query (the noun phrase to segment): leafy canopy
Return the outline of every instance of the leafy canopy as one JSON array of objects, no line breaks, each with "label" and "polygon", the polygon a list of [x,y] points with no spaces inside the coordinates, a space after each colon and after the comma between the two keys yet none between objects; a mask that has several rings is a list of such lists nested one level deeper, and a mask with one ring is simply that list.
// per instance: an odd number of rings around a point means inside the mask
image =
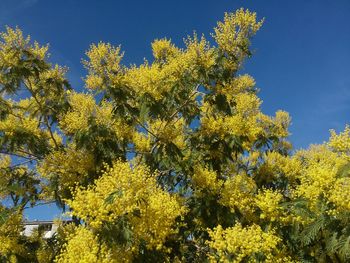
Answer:
[{"label": "leafy canopy", "polygon": [[[251,11],[240,9],[233,13],[225,14],[223,21],[218,23],[212,34],[214,45],[203,36],[187,36],[183,48],[176,47],[168,38],[155,40],[152,45],[154,59],[139,65],[125,66],[121,64],[123,53],[120,48],[101,42],[90,46],[83,63],[87,71],[83,92],[72,89],[66,77],[67,69],[49,62],[48,46],[42,46],[23,35],[20,29],[8,28],[0,37],[0,259],[4,262],[240,262],[344,262],[350,259],[350,229],[349,225],[350,199],[350,128],[339,134],[331,131],[330,142],[293,153],[288,138],[289,114],[281,110],[271,117],[261,112],[261,103],[254,79],[241,70],[246,59],[251,56],[251,39],[263,24]],[[40,229],[30,237],[21,235],[24,209],[52,201],[63,210],[71,214],[75,224],[61,225],[53,238],[45,239]]]}]

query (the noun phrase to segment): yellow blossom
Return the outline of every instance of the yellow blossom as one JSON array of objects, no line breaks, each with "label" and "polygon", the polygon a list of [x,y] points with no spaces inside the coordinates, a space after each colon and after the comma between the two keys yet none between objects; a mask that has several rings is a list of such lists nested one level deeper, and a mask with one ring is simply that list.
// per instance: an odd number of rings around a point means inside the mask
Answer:
[{"label": "yellow blossom", "polygon": [[[11,259],[10,263],[11,262],[16,262],[15,259],[16,259],[15,254],[25,256],[25,249],[23,245],[20,240],[20,234],[23,229],[22,222],[22,215],[17,212],[10,212],[9,217],[5,222],[0,222],[0,254],[5,262],[9,262],[5,259]],[[0,213],[4,213],[6,209],[2,206],[0,206]]]},{"label": "yellow blossom", "polygon": [[209,234],[212,240],[208,242],[209,246],[216,252],[210,256],[211,262],[241,262],[245,258],[252,260],[253,262],[258,253],[262,253],[266,257],[271,258],[277,252],[279,243],[281,242],[281,238],[275,235],[275,232],[271,230],[267,232],[263,231],[260,226],[254,225],[244,228],[239,223],[230,228],[224,229],[219,225],[214,230],[210,230]]},{"label": "yellow blossom", "polygon": [[335,204],[336,205],[336,209],[340,211],[350,211],[350,180],[349,176],[344,178],[340,178],[335,181],[333,188],[329,193],[329,200]]},{"label": "yellow blossom", "polygon": [[333,186],[336,181],[339,168],[347,164],[347,160],[342,158],[335,153],[329,150],[325,144],[320,146],[314,146],[308,151],[301,151],[297,154],[301,157],[306,159],[307,161],[304,165],[303,169],[298,178],[300,181],[300,185],[296,188],[294,193],[298,196],[302,196],[305,197],[313,202],[317,201],[318,197],[325,196],[332,190]]},{"label": "yellow blossom", "polygon": [[89,127],[89,121],[94,120],[96,124],[104,127],[109,129],[114,132],[117,138],[121,140],[127,138],[131,137],[131,128],[120,118],[115,117],[113,114],[113,108],[112,104],[104,101],[99,105],[97,105],[92,95],[88,94],[83,94],[73,92],[69,94],[69,101],[71,106],[71,110],[61,117],[60,123],[62,128],[66,133],[71,134],[80,131],[87,131]]},{"label": "yellow blossom", "polygon": [[349,153],[350,149],[350,126],[348,125],[347,124],[344,131],[338,134],[333,130],[330,131],[331,135],[329,142],[329,146],[338,151],[343,152]]},{"label": "yellow blossom", "polygon": [[143,133],[135,131],[135,132],[133,133],[132,140],[135,145],[136,150],[140,152],[149,152],[151,148],[151,135],[147,135]]},{"label": "yellow blossom", "polygon": [[220,202],[224,205],[230,207],[233,212],[236,207],[244,214],[248,216],[253,212],[254,208],[254,197],[257,187],[253,179],[248,176],[249,175],[243,174],[239,174],[229,178],[224,184],[224,187],[221,193],[221,197]]},{"label": "yellow blossom", "polygon": [[[133,233],[136,238],[135,242],[135,246],[139,245],[140,239],[146,241],[149,248],[161,249],[167,236],[177,231],[175,225],[175,219],[184,214],[185,210],[180,205],[174,196],[164,191],[157,186],[156,179],[145,166],[139,166],[131,168],[129,164],[118,161],[111,168],[107,169],[104,175],[95,182],[95,186],[90,187],[87,189],[78,189],[72,201],[68,201],[69,206],[73,209],[73,213],[86,221],[89,226],[98,229],[106,222],[115,222],[121,216],[126,216],[132,225]],[[114,197],[112,202],[105,202],[110,196]]]},{"label": "yellow blossom", "polygon": [[179,51],[171,42],[171,41],[165,38],[164,39],[156,40],[152,43],[152,50],[154,58],[158,60],[166,60],[167,58],[171,58],[178,54],[180,52]]},{"label": "yellow blossom", "polygon": [[94,44],[90,46],[90,49],[86,53],[88,59],[83,61],[84,66],[87,68],[89,73],[86,79],[86,87],[93,90],[104,90],[103,84],[109,84],[104,82],[108,80],[110,83],[115,84],[119,82],[121,78],[120,76],[121,70],[120,62],[123,56],[120,50],[120,47],[114,47],[108,43],[99,42],[97,45]]},{"label": "yellow blossom", "polygon": [[179,118],[171,121],[166,121],[158,119],[155,120],[150,123],[150,128],[151,130],[157,137],[159,139],[163,142],[168,143],[172,143],[176,145],[179,149],[183,149],[186,145],[184,131],[185,124],[183,118]]},{"label": "yellow blossom", "polygon": [[34,136],[40,137],[41,133],[41,131],[38,119],[30,117],[31,116],[24,116],[10,115],[4,120],[0,120],[0,131],[3,131],[6,135],[11,136],[15,134],[22,134],[24,133],[29,135]]},{"label": "yellow blossom", "polygon": [[229,54],[235,55],[239,55],[241,46],[239,46],[243,44],[242,41],[246,40],[247,37],[250,37],[256,33],[262,25],[263,21],[257,22],[256,14],[242,8],[231,14],[226,13],[223,22],[219,22],[215,30],[215,34],[213,35],[220,48]]},{"label": "yellow blossom", "polygon": [[98,262],[102,263],[117,262],[127,262],[126,258],[122,254],[118,254],[118,258],[110,252],[104,244],[100,244],[99,241],[98,236],[96,236],[89,230],[83,227],[78,227],[73,234],[68,235],[68,242],[64,245],[62,253],[56,258],[55,262],[60,263],[73,263],[77,262],[86,263],[93,263]]},{"label": "yellow blossom", "polygon": [[217,173],[201,166],[197,165],[194,169],[194,174],[192,178],[194,185],[194,186],[198,188],[198,190],[202,190],[209,191],[215,194],[216,193],[220,190],[223,184],[222,180],[218,179]]},{"label": "yellow blossom", "polygon": [[[64,150],[56,150],[51,152],[43,161],[39,163],[37,169],[43,178],[50,180],[58,181],[60,185],[59,192],[62,193],[66,193],[66,191],[87,179],[90,171],[94,168],[94,160],[92,155],[84,150],[80,149],[76,149],[75,145],[71,144]],[[51,197],[51,195],[54,193],[45,191],[45,194]]]},{"label": "yellow blossom", "polygon": [[264,189],[263,191],[259,191],[255,198],[255,202],[261,211],[262,212],[260,216],[262,218],[263,218],[273,221],[271,222],[278,220],[282,216],[283,210],[280,204],[283,200],[283,195],[279,192],[268,189]]}]

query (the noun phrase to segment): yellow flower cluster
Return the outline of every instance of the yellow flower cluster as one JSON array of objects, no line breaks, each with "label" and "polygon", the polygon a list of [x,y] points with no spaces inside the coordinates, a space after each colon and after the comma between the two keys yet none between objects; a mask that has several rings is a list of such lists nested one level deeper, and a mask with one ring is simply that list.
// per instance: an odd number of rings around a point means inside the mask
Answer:
[{"label": "yellow flower cluster", "polygon": [[283,213],[283,210],[280,204],[283,200],[283,196],[280,192],[274,191],[270,189],[264,189],[257,194],[255,198],[255,202],[261,211],[260,218],[269,220],[272,222],[279,220]]},{"label": "yellow flower cluster", "polygon": [[99,76],[94,74],[95,75],[88,75],[85,80],[85,84],[87,88],[92,89],[98,89],[102,87],[104,83],[104,82],[103,78]]},{"label": "yellow flower cluster", "polygon": [[6,168],[10,167],[11,163],[11,157],[8,155],[6,155],[0,154],[0,170],[6,169]]},{"label": "yellow flower cluster", "polygon": [[[23,48],[40,60],[43,60],[48,57],[48,45],[44,46],[40,46],[36,41],[33,45],[30,45],[30,36],[24,37],[22,31],[18,28],[13,29],[9,27],[6,27],[6,32],[0,33],[0,66],[5,68],[6,67],[16,66],[21,59],[23,54],[18,50]],[[0,82],[1,80],[1,73],[0,75]]]},{"label": "yellow flower cluster", "polygon": [[330,191],[329,196],[329,201],[333,202],[336,206],[337,211],[345,211],[349,212],[350,210],[350,180],[349,176],[344,178],[338,178],[334,184],[332,191]]},{"label": "yellow flower cluster", "polygon": [[300,185],[296,188],[294,193],[298,196],[302,196],[308,199],[314,203],[318,198],[322,196],[326,197],[333,188],[335,181],[336,183],[338,170],[346,164],[347,160],[339,156],[338,154],[331,151],[329,149],[326,145],[312,146],[309,151],[301,151],[297,154],[307,162],[303,164],[303,169],[298,178],[300,181]]},{"label": "yellow flower cluster", "polygon": [[333,130],[330,131],[331,135],[331,136],[328,143],[331,148],[337,151],[342,152],[349,153],[350,149],[350,126],[348,125],[347,124],[344,131],[338,134]]},{"label": "yellow flower cluster", "polygon": [[44,46],[41,46],[35,41],[33,46],[31,48],[32,53],[35,54],[38,59],[43,60],[49,56],[48,52],[49,46],[48,44]]},{"label": "yellow flower cluster", "polygon": [[[155,175],[150,174],[149,170],[143,165],[131,168],[129,164],[118,161],[111,168],[107,169],[103,176],[95,182],[95,186],[92,186],[87,189],[79,189],[75,194],[73,201],[68,201],[69,206],[73,209],[73,213],[84,220],[90,227],[98,229],[105,222],[115,222],[121,216],[126,216],[132,225],[134,238],[136,236],[135,247],[142,240],[146,241],[148,247],[151,248],[161,249],[166,237],[170,234],[176,232],[175,219],[184,214],[184,210],[178,202],[176,197],[164,191],[157,186]],[[114,197],[112,202],[105,202],[110,196]]]},{"label": "yellow flower cluster", "polygon": [[259,163],[260,158],[261,160],[261,156],[262,154],[258,151],[252,151],[248,154],[250,155],[244,154],[240,154],[238,160],[243,163],[248,167],[256,167]]},{"label": "yellow flower cluster", "polygon": [[[29,177],[29,181],[33,178],[29,174],[30,172],[27,166],[21,165],[13,165],[11,170],[11,157],[8,155],[4,155],[0,154],[0,199],[5,199],[3,200],[9,199],[10,195],[14,195],[20,196],[25,194],[30,185],[23,187],[19,187],[16,189],[9,188],[9,186],[16,185],[19,178],[20,179]],[[0,223],[1,225],[1,220]]]},{"label": "yellow flower cluster", "polygon": [[146,135],[145,133],[135,131],[132,136],[132,140],[134,144],[137,151],[140,152],[149,152],[151,148],[151,142],[152,142],[150,134]]},{"label": "yellow flower cluster", "polygon": [[108,43],[103,43],[101,42],[96,45],[94,43],[86,53],[88,60],[84,60],[83,63],[87,69],[88,69],[89,73],[85,80],[86,87],[93,90],[100,90],[104,88],[103,85],[106,84],[105,81],[108,80],[113,83],[118,83],[120,80],[120,75],[121,69],[120,62],[124,54],[120,52],[120,47],[114,47]]},{"label": "yellow flower cluster", "polygon": [[223,116],[215,116],[213,109],[209,103],[205,102],[200,106],[201,112],[201,129],[202,133],[206,135],[217,134],[221,136],[223,136],[227,133],[227,129],[225,125],[225,117]]},{"label": "yellow flower cluster", "polygon": [[248,92],[254,88],[256,84],[254,78],[246,74],[243,75],[240,75],[236,77],[227,84],[223,86],[219,86],[218,89],[218,93],[220,94],[224,94],[227,98],[229,101],[233,101],[236,95],[241,93]]},{"label": "yellow flower cluster", "polygon": [[254,196],[257,190],[257,187],[255,182],[252,178],[245,174],[239,174],[229,178],[224,184],[221,194],[221,198],[219,202],[226,206],[230,207],[233,212],[236,208],[240,210],[241,213],[249,217],[254,211]]},{"label": "yellow flower cluster", "polygon": [[55,262],[58,263],[74,263],[78,262],[85,263],[93,263],[100,262],[98,263],[121,262],[126,262],[125,258],[123,254],[119,254],[120,258],[116,258],[107,248],[105,244],[100,244],[98,237],[93,234],[92,231],[81,226],[77,227],[75,231],[67,237],[68,241],[63,247],[61,253],[56,257]]},{"label": "yellow flower cluster", "polygon": [[235,78],[228,84],[218,87],[218,93],[225,95],[227,100],[232,107],[233,112],[232,115],[224,114],[215,110],[213,105],[207,102],[202,103],[201,108],[201,132],[206,135],[217,135],[223,138],[229,135],[238,136],[243,136],[249,139],[243,143],[243,147],[247,150],[250,150],[254,143],[258,138],[268,138],[274,136],[280,138],[284,138],[289,135],[288,128],[290,121],[288,113],[281,111],[277,111],[275,117],[271,117],[261,113],[260,108],[262,101],[258,98],[254,89],[255,84],[254,79],[247,75],[243,75]]},{"label": "yellow flower cluster", "polygon": [[187,38],[185,42],[186,46],[186,50],[181,50],[177,48],[168,40],[164,39],[155,41],[152,45],[154,55],[156,59],[155,63],[150,64],[147,61],[138,67],[136,65],[126,70],[123,76],[123,80],[127,86],[131,88],[137,94],[141,96],[145,94],[152,96],[155,100],[159,100],[176,85],[178,85],[184,77],[189,75],[194,79],[198,77],[199,71],[203,71],[203,69],[208,69],[214,65],[215,61],[214,49],[209,46],[209,42],[203,37],[199,40],[196,35],[191,38]]},{"label": "yellow flower cluster", "polygon": [[172,76],[168,75],[168,72],[162,68],[160,64],[154,63],[150,65],[146,62],[138,67],[134,66],[127,70],[125,76],[125,80],[138,94],[142,95],[147,93],[153,97],[157,100],[159,100],[162,98],[162,94],[169,91],[170,87],[169,83],[173,80]]},{"label": "yellow flower cluster", "polygon": [[[39,72],[39,81],[40,82],[35,85],[33,84],[38,80],[32,77],[31,82],[30,86],[34,91],[38,91],[43,89],[44,86],[45,90],[45,96],[43,96],[43,99],[48,99],[48,97],[53,98],[62,94],[58,92],[57,91],[57,87],[53,86],[57,83],[61,83],[65,81],[65,75],[67,71],[67,68],[63,67],[60,66],[56,64],[55,66],[47,70]],[[52,87],[51,89],[51,85],[53,85]]]},{"label": "yellow flower cluster", "polygon": [[175,45],[171,43],[171,41],[165,38],[164,39],[156,40],[152,43],[152,49],[153,55],[155,59],[160,61],[164,61],[168,59],[172,58],[177,55],[180,51],[179,49],[175,47]]},{"label": "yellow flower cluster", "polygon": [[273,180],[283,176],[285,176],[289,179],[292,184],[294,180],[301,173],[302,165],[301,161],[296,157],[291,157],[282,155],[277,152],[269,152],[264,154],[262,164],[259,168],[258,176],[264,178],[258,178],[258,180],[263,179],[267,181]]},{"label": "yellow flower cluster", "polygon": [[[6,262],[17,262],[15,255],[24,255],[25,249],[23,245],[20,240],[20,234],[23,229],[22,222],[22,215],[16,212],[12,212],[9,216],[5,222],[0,223],[0,254],[2,258]],[[0,213],[3,213],[6,208],[0,205]]]},{"label": "yellow flower cluster", "polygon": [[230,228],[224,229],[219,225],[214,230],[210,230],[209,233],[211,240],[208,242],[209,246],[215,251],[210,256],[211,262],[241,262],[245,259],[247,259],[251,262],[257,262],[255,256],[262,254],[266,257],[271,259],[278,250],[278,246],[281,240],[278,236],[276,236],[274,231],[272,230],[265,232],[262,230],[260,226],[254,224],[248,227],[243,227],[239,224],[237,224]]},{"label": "yellow flower cluster", "polygon": [[[209,41],[206,40],[204,36],[202,36],[199,40],[196,34],[192,37],[188,37],[185,41],[186,47],[186,51],[183,56],[186,61],[190,62],[195,65],[200,67],[201,70],[206,69],[204,70],[209,70],[215,63],[215,52],[214,48],[211,48],[210,45]],[[196,75],[195,71],[191,73],[195,75],[196,77]]]},{"label": "yellow flower cluster", "polygon": [[154,135],[155,134],[160,141],[167,143],[173,143],[180,149],[184,149],[186,145],[184,131],[185,125],[184,120],[183,118],[179,118],[179,119],[168,121],[157,119],[151,122],[149,126]]},{"label": "yellow flower cluster", "polygon": [[288,130],[291,120],[289,115],[287,112],[279,110],[280,111],[277,111],[274,120],[273,118],[274,126],[272,131],[276,137],[288,137],[290,134]]},{"label": "yellow flower cluster", "polygon": [[60,126],[65,132],[70,133],[74,133],[88,128],[88,121],[90,117],[92,117],[96,110],[97,106],[93,97],[93,96],[87,94],[71,92],[68,92],[69,96],[69,102],[71,106],[71,110],[63,116],[61,117]]},{"label": "yellow flower cluster", "polygon": [[300,187],[296,191],[297,196],[304,196],[310,200],[315,201],[322,195],[328,192],[335,182],[336,180],[336,175],[337,171],[336,167],[332,166],[332,165],[324,163],[320,165],[315,165],[309,166],[309,168],[304,172],[300,178],[301,179],[301,183]]},{"label": "yellow flower cluster", "polygon": [[120,118],[113,116],[113,107],[111,103],[106,102],[102,101],[101,105],[97,105],[92,95],[72,92],[73,93],[69,93],[69,101],[71,108],[71,110],[61,117],[60,123],[61,127],[65,132],[69,134],[73,134],[79,131],[86,131],[89,126],[89,120],[94,119],[97,125],[100,125],[110,129],[114,132],[117,138],[121,139],[130,138],[132,129]]},{"label": "yellow flower cluster", "polygon": [[202,113],[201,124],[202,132],[209,135],[214,133],[219,135],[223,137],[228,134],[238,136],[247,136],[252,143],[263,131],[257,117],[260,112],[259,108],[261,103],[255,94],[249,93],[240,93],[235,96],[234,100],[236,104],[236,111],[234,115],[230,116],[222,116],[221,114],[215,113],[212,111],[211,107],[208,103],[204,103],[201,108]]},{"label": "yellow flower cluster", "polygon": [[186,210],[178,201],[175,197],[164,191],[159,190],[148,196],[148,199],[144,201],[146,203],[135,209],[140,209],[141,218],[136,216],[130,217],[130,221],[133,226],[133,230],[134,234],[137,239],[136,244],[137,244],[139,240],[143,240],[147,242],[147,247],[151,249],[161,250],[167,237],[178,232],[177,231],[175,220],[178,217],[183,215]]},{"label": "yellow flower cluster", "polygon": [[11,48],[18,47],[24,47],[28,44],[30,40],[30,36],[29,36],[26,38],[24,38],[22,31],[18,28],[13,29],[9,27],[6,27],[6,32],[4,32],[0,33],[0,36],[2,40],[0,43],[0,47],[2,48],[7,47],[13,47]]},{"label": "yellow flower cluster", "polygon": [[17,48],[25,48],[28,44],[30,40],[30,37],[24,38],[22,31],[18,28],[14,29],[7,27],[5,32],[0,33],[0,66],[4,66],[9,67],[17,65],[20,60],[21,59],[20,54],[17,50]]},{"label": "yellow flower cluster", "polygon": [[[51,152],[43,161],[39,163],[37,169],[43,178],[54,180],[58,180],[60,184],[60,191],[66,191],[77,184],[84,181],[88,177],[88,173],[94,168],[94,159],[92,155],[84,150],[80,149],[76,149],[75,144],[69,144],[65,150],[56,150]],[[47,195],[51,195],[52,193],[48,191]]]},{"label": "yellow flower cluster", "polygon": [[281,138],[285,138],[289,135],[288,128],[290,121],[288,113],[281,111],[276,112],[276,117],[271,117],[261,113],[260,109],[261,101],[254,92],[248,92],[247,89],[251,89],[255,81],[248,76],[242,76],[237,78],[237,83],[232,82],[232,83],[221,88],[219,88],[219,92],[225,95],[229,102],[234,105],[233,111],[233,115],[226,115],[219,112],[215,111],[213,106],[206,102],[201,105],[201,131],[206,135],[211,135],[215,134],[224,137],[228,135],[241,136],[247,137],[249,139],[243,145],[246,150],[251,150],[252,146],[257,139],[262,137],[266,138],[274,136]]},{"label": "yellow flower cluster", "polygon": [[215,29],[215,34],[213,35],[220,48],[226,52],[231,55],[240,55],[239,50],[243,44],[243,41],[252,36],[257,32],[262,25],[263,21],[257,22],[256,13],[250,12],[249,10],[245,10],[242,8],[231,14],[226,13],[223,22],[218,22],[217,26]]},{"label": "yellow flower cluster", "polygon": [[[12,102],[12,113],[2,122],[3,128],[8,130],[4,132],[8,135],[13,135],[17,132],[24,132],[28,134],[33,135],[42,139],[47,140],[50,146],[55,147],[57,143],[57,145],[62,145],[63,140],[61,136],[57,131],[53,131],[51,127],[51,133],[48,126],[47,128],[47,123],[42,120],[43,119],[42,115],[40,118],[40,111],[42,111],[42,106],[46,102],[41,102],[39,97],[38,99],[40,104],[32,97],[29,98],[22,99],[17,102]],[[48,75],[47,78],[53,77],[59,77],[55,74],[61,74],[52,72],[57,70],[55,68],[51,71],[46,71]],[[50,95],[51,100],[52,99],[51,95],[56,96],[53,91]],[[46,81],[43,78],[42,81]],[[13,126],[11,129],[11,124]],[[41,122],[38,120],[41,119]]]},{"label": "yellow flower cluster", "polygon": [[19,134],[23,134],[24,133],[33,136],[40,137],[42,134],[40,127],[39,119],[33,118],[27,115],[21,116],[16,114],[16,115],[11,114],[7,116],[4,120],[0,120],[0,131],[4,132],[6,134],[4,135],[12,136],[19,133]]},{"label": "yellow flower cluster", "polygon": [[26,112],[33,113],[37,108],[33,105],[35,104],[35,100],[31,97],[32,98],[27,98],[19,100],[16,104],[12,105],[12,106],[16,105],[16,107]]},{"label": "yellow flower cluster", "polygon": [[[223,181],[219,179],[218,178],[216,171],[212,171],[207,168],[197,165],[194,169],[194,173],[192,177],[193,182],[194,186],[198,189],[195,189],[201,191],[203,190],[208,191],[214,194],[218,193],[223,185]],[[196,193],[198,193],[197,190]]]},{"label": "yellow flower cluster", "polygon": [[254,116],[257,115],[260,111],[261,100],[253,93],[249,94],[250,93],[240,93],[235,96],[234,100],[236,104],[235,109],[237,113],[242,115],[244,117]]},{"label": "yellow flower cluster", "polygon": [[22,99],[17,102],[11,102],[12,111],[4,120],[0,121],[0,126],[7,136],[13,136],[19,133],[24,133],[28,135],[43,139],[48,141],[49,145],[53,147],[62,144],[62,138],[57,131],[50,130],[40,113],[42,110],[42,105],[45,104],[44,102],[39,102],[41,105],[39,105],[36,100],[33,97]]}]

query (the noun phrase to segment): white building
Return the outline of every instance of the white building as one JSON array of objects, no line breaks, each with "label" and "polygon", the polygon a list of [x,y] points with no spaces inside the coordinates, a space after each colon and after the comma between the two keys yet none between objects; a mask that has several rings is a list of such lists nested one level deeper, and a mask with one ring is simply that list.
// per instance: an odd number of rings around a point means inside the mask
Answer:
[{"label": "white building", "polygon": [[[44,237],[45,238],[50,238],[54,236],[57,231],[59,225],[56,222],[52,221],[40,221],[34,220],[36,221],[25,221],[24,224],[24,230],[21,234],[28,237],[32,235],[35,230],[43,231]],[[63,221],[64,224],[73,222],[69,220],[66,221]]]}]

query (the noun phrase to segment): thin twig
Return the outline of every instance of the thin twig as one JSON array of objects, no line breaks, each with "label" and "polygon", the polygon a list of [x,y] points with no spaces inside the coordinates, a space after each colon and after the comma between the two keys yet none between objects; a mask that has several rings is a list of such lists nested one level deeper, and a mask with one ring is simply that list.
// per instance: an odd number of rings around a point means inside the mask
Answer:
[{"label": "thin twig", "polygon": [[[28,85],[25,83],[24,83],[27,88],[30,92],[32,96],[36,102],[40,109],[42,113],[44,112],[41,104],[37,98],[33,89],[31,83],[29,79],[27,79]],[[58,144],[53,134],[51,124],[50,126],[49,120],[47,115],[44,115],[44,121],[49,131],[51,139],[52,139],[57,150],[59,148]]]},{"label": "thin twig", "polygon": [[25,164],[31,162],[35,161],[37,159],[30,158],[32,159],[29,159],[23,162],[19,163],[16,164],[6,168],[2,167],[0,167],[0,169],[6,170],[8,169],[12,169]]},{"label": "thin twig", "polygon": [[35,207],[44,205],[51,204],[55,203],[57,201],[46,201],[48,202],[38,203],[28,207],[24,207],[23,209],[29,209]]},{"label": "thin twig", "polygon": [[193,96],[197,94],[198,94],[198,89],[200,85],[199,83],[196,87],[184,103],[179,106],[174,112],[174,113],[171,114],[168,120],[165,124],[163,128],[164,129],[172,120],[176,115],[177,113],[178,115],[179,111],[191,101]]}]

